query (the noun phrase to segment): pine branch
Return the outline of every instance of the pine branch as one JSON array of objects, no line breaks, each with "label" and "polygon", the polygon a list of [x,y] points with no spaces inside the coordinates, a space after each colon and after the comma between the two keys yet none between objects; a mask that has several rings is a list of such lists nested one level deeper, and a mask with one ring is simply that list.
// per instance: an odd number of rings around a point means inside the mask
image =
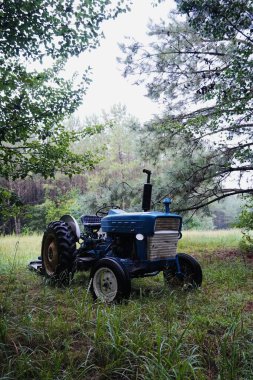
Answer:
[{"label": "pine branch", "polygon": [[179,208],[172,211],[179,212],[183,212],[195,210],[198,210],[211,204],[217,201],[221,200],[225,198],[233,195],[246,194],[253,194],[253,189],[237,189],[239,190],[233,189],[235,190],[227,190],[226,192],[219,196],[217,196],[213,199],[211,200],[207,200],[198,204],[185,208]]}]

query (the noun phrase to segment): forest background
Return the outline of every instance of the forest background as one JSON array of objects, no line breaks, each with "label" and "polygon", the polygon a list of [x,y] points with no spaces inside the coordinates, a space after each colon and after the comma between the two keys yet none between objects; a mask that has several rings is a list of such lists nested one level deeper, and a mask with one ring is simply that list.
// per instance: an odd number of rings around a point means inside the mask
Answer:
[{"label": "forest background", "polygon": [[[121,45],[122,54],[120,61],[123,74],[132,78],[134,83],[146,85],[148,96],[163,105],[164,112],[143,125],[119,103],[110,111],[81,120],[72,114],[80,105],[90,81],[89,70],[81,78],[64,79],[61,73],[68,59],[90,49],[97,48],[101,39],[101,25],[104,20],[116,18],[120,13],[131,11],[131,1],[111,2],[107,1],[89,2],[89,8],[84,0],[77,3],[72,1],[54,2],[37,0],[32,2],[23,2],[17,7],[15,2],[4,2],[1,6],[1,28],[2,38],[0,54],[1,62],[1,190],[0,228],[2,234],[42,232],[48,222],[59,218],[62,214],[70,213],[78,219],[82,214],[94,213],[102,205],[116,205],[127,210],[140,210],[143,177],[142,169],[147,166],[153,173],[153,207],[160,210],[163,197],[172,196],[174,203],[173,209],[184,214],[185,228],[209,229],[224,228],[236,225],[252,229],[252,113],[252,5],[250,1],[212,1],[206,2],[176,1],[177,8],[158,24],[150,22],[148,30],[150,41],[146,47],[136,40]],[[52,61],[51,67],[45,69],[42,62],[49,57]],[[41,68],[35,70],[30,68],[34,62],[41,62]]]}]

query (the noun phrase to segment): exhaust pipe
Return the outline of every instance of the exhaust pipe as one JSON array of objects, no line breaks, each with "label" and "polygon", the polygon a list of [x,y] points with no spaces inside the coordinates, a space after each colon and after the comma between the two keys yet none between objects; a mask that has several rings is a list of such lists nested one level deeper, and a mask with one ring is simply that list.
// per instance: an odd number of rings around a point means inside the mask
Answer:
[{"label": "exhaust pipe", "polygon": [[142,208],[144,212],[150,211],[151,207],[152,186],[152,185],[150,182],[150,178],[151,174],[152,174],[150,170],[143,169],[143,173],[146,173],[147,175],[147,181],[144,185],[143,189]]}]

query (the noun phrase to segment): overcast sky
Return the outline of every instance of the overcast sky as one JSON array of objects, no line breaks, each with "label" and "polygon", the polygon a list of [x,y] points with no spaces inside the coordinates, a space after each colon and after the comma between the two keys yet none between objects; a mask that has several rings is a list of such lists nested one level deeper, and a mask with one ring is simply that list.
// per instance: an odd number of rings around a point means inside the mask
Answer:
[{"label": "overcast sky", "polygon": [[173,0],[168,0],[156,7],[152,7],[151,0],[135,0],[131,12],[121,15],[115,20],[111,20],[104,23],[103,30],[105,37],[101,42],[101,46],[90,53],[86,53],[77,59],[73,59],[69,64],[69,68],[81,71],[90,65],[93,69],[92,82],[84,99],[83,106],[80,107],[78,114],[81,119],[92,114],[98,114],[102,109],[109,111],[112,105],[119,103],[126,105],[129,112],[137,117],[142,121],[148,120],[153,114],[159,112],[158,105],[154,103],[145,96],[145,88],[132,85],[130,78],[126,79],[122,77],[120,67],[115,58],[121,54],[118,43],[124,41],[124,36],[132,36],[138,41],[147,41],[146,33],[149,19],[153,19],[158,20],[169,12],[175,6]]}]

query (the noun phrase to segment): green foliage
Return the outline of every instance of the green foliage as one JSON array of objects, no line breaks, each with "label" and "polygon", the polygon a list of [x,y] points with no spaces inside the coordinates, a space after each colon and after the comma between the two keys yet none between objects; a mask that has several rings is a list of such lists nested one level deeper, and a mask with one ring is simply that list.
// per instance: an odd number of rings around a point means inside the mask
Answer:
[{"label": "green foliage", "polygon": [[245,203],[242,197],[238,196],[231,196],[220,201],[212,204],[209,208],[212,215],[213,215],[213,219],[214,223],[216,229],[230,228],[235,226],[242,208]]},{"label": "green foliage", "polygon": [[[96,155],[86,150],[81,156],[73,152],[70,144],[92,135],[100,130],[99,126],[90,127],[84,130],[67,131],[63,118],[72,114],[80,104],[85,90],[82,81],[76,88],[72,88],[73,81],[66,81],[59,77],[62,64],[42,72],[26,72],[24,68],[16,67],[11,63],[10,67],[1,67],[2,72],[8,85],[4,87],[5,94],[3,102],[4,106],[1,112],[1,129],[0,129],[2,144],[0,152],[0,157],[3,164],[0,170],[1,175],[6,178],[23,178],[28,174],[39,173],[46,177],[53,177],[57,170],[69,175],[80,172],[87,168],[91,168],[97,160]],[[14,80],[13,85],[9,85]]]},{"label": "green foliage", "polygon": [[241,248],[243,252],[249,253],[253,254],[253,197],[249,196],[245,205],[239,217],[238,224],[237,222],[237,227],[243,228],[242,229],[243,236],[240,244],[240,248]]},{"label": "green foliage", "polygon": [[[86,149],[95,146],[103,153],[104,157],[94,170],[79,176],[74,176],[70,181],[67,177],[59,176],[54,180],[43,181],[39,184],[39,177],[31,182],[31,180],[16,181],[12,183],[24,204],[19,213],[22,233],[27,233],[31,231],[43,231],[48,222],[58,219],[64,214],[72,214],[79,222],[82,214],[94,214],[102,205],[116,205],[128,211],[141,211],[142,188],[146,177],[142,172],[144,164],[139,155],[141,143],[139,137],[141,133],[140,127],[135,118],[127,114],[125,107],[118,105],[112,108],[111,113],[102,115],[100,120],[96,117],[86,120],[85,125],[86,130],[94,122],[97,126],[104,125],[100,135],[93,135],[85,143],[75,143],[72,149],[80,154]],[[161,202],[168,189],[168,182],[176,186],[177,170],[180,174],[184,168],[182,161],[175,165],[170,156],[166,157],[154,167],[147,157],[144,166],[152,169],[153,197],[153,209],[163,211],[164,207]],[[211,207],[195,214],[185,213],[184,220],[184,229],[214,229],[213,216],[221,213],[227,221],[225,225],[218,224],[220,228],[228,228],[228,221],[232,222],[238,211],[239,206],[235,207],[235,201],[218,203],[217,207]],[[173,197],[172,210],[179,206],[177,194],[168,193]],[[70,130],[75,126],[82,129],[80,121],[72,119],[69,125]],[[169,165],[173,162],[174,166],[172,171]],[[38,193],[40,198],[35,198]]]},{"label": "green foliage", "polygon": [[[91,152],[87,151],[80,155],[72,152],[71,143],[97,131],[90,129],[86,131],[70,132],[65,130],[64,119],[73,113],[81,103],[87,86],[90,82],[87,71],[83,74],[83,78],[76,85],[74,77],[69,80],[62,79],[61,75],[66,59],[72,56],[77,56],[82,52],[97,46],[101,35],[99,28],[102,21],[108,19],[116,17],[118,13],[125,11],[129,8],[123,2],[116,2],[113,7],[110,0],[81,0],[77,3],[71,0],[57,2],[49,0],[32,0],[28,1],[5,1],[1,3],[0,12],[0,29],[1,35],[0,58],[0,100],[1,104],[0,121],[0,135],[1,139],[0,154],[0,176],[7,178],[23,178],[28,175],[40,173],[46,178],[54,176],[58,170],[68,175],[81,172],[86,168],[92,168],[97,160],[96,156]],[[52,64],[49,69],[33,69],[34,65],[46,63],[44,58],[50,58]]]},{"label": "green foliage", "polygon": [[[4,42],[4,52],[7,57],[22,56],[25,58],[42,58],[46,55],[55,58],[67,58],[74,55],[78,55],[85,50],[92,48],[98,45],[101,36],[100,27],[101,22],[106,19],[115,18],[119,13],[124,12],[129,8],[124,5],[124,1],[114,2],[113,6],[109,0],[81,0],[77,3],[72,0],[61,1],[57,2],[50,0],[37,0],[23,1],[18,2],[12,1],[4,1],[1,6],[0,21],[2,38]],[[19,32],[14,34],[15,30]]]},{"label": "green foliage", "polygon": [[[235,1],[227,0],[218,3],[216,0],[205,0],[201,1],[189,0],[176,0],[179,11],[188,15],[190,23],[194,29],[198,30],[207,37],[212,36],[218,40],[225,37],[231,39],[237,37],[239,31],[247,29],[251,34],[252,32],[250,29],[252,25],[250,17],[252,13],[252,2],[248,0],[233,0]],[[250,33],[247,38],[250,39]]]},{"label": "green foliage", "polygon": [[111,205],[117,205],[124,209],[133,209],[136,207],[140,208],[143,178],[141,175],[141,169],[143,166],[139,156],[139,147],[138,132],[133,129],[140,127],[136,118],[128,114],[125,107],[121,105],[115,105],[108,114],[103,114],[102,119],[95,122],[100,122],[106,126],[103,132],[100,136],[94,135],[89,144],[97,146],[98,150],[103,152],[103,158],[94,171],[86,175],[87,182],[85,194],[79,199],[81,209],[93,213],[104,204]]},{"label": "green foliage", "polygon": [[70,119],[69,130],[76,126],[75,130],[90,130],[90,126],[95,124],[96,128],[100,128],[101,133],[92,135],[87,141],[76,142],[72,146],[73,150],[79,154],[81,154],[95,146],[103,157],[99,164],[96,165],[96,169],[83,174],[81,183],[75,182],[79,178],[73,177],[71,181],[67,177],[60,176],[43,185],[45,193],[39,205],[29,205],[22,220],[23,232],[30,231],[43,231],[47,223],[58,219],[65,214],[71,214],[80,222],[81,215],[86,214],[94,214],[98,209],[104,205],[116,205],[126,209],[136,209],[140,210],[141,206],[142,184],[144,180],[141,170],[142,164],[139,160],[139,145],[134,128],[138,127],[138,123],[136,119],[127,113],[126,108],[120,105],[115,105],[109,114],[103,114],[100,118],[96,117],[87,119],[83,126],[78,120]]},{"label": "green foliage", "polygon": [[187,214],[184,218],[183,223],[184,229],[197,230],[210,230],[214,229],[213,218],[210,216],[209,216],[201,214],[200,215],[196,215],[190,216],[188,219]]},{"label": "green foliage", "polygon": [[44,205],[44,207],[46,211],[45,216],[45,220],[46,224],[50,223],[52,221],[59,220],[62,215],[67,214],[76,214],[72,212],[75,210],[76,199],[76,195],[77,195],[75,191],[73,191],[62,195],[58,194],[56,198],[52,200],[53,199],[46,198]]},{"label": "green foliage", "polygon": [[[94,134],[84,141],[76,142],[72,145],[73,151],[78,154],[82,154],[96,146],[103,159],[96,165],[96,169],[71,178],[59,175],[54,179],[44,180],[38,176],[33,178],[9,182],[9,187],[16,191],[24,204],[17,215],[21,224],[22,234],[31,231],[43,231],[48,222],[58,219],[64,214],[72,214],[79,222],[82,214],[93,214],[104,205],[110,206],[116,205],[128,211],[141,211],[142,194],[143,184],[147,177],[141,172],[144,167],[151,169],[153,188],[152,198],[153,202],[151,209],[164,211],[163,201],[165,194],[173,198],[172,207],[173,212],[180,206],[184,206],[186,198],[179,198],[180,189],[183,176],[187,169],[183,160],[177,162],[169,150],[157,164],[153,166],[152,157],[140,157],[141,146],[148,143],[143,140],[141,127],[136,119],[127,113],[126,108],[120,105],[115,105],[109,113],[91,117],[84,122],[73,118],[68,121],[68,130],[89,130],[94,123],[100,134]],[[196,213],[183,213],[184,228],[201,230],[217,228],[228,228],[238,213],[239,206],[237,200],[231,199],[231,201],[221,201],[216,206],[212,205]],[[12,215],[9,215],[6,208],[9,225],[4,227],[3,232],[8,233],[12,232],[15,228]],[[199,160],[205,161],[204,157],[199,156]],[[184,187],[191,185],[185,182]],[[202,176],[195,177],[195,181]],[[191,160],[195,159],[194,153]],[[174,192],[170,191],[174,187]]]},{"label": "green foliage", "polygon": [[239,220],[237,224],[238,227],[244,228],[248,230],[253,230],[253,197],[251,196],[250,195],[247,199],[247,201],[240,215]]},{"label": "green foliage", "polygon": [[[78,212],[78,194],[77,190],[73,189],[72,191],[68,192],[62,194],[61,190],[55,186],[51,186],[47,185],[46,190],[45,199],[43,203],[38,205],[28,206],[24,209],[25,213],[23,223],[22,233],[27,233],[27,231],[36,232],[41,232],[45,229],[47,224],[53,221],[59,220],[64,214],[70,214],[76,217],[81,216]],[[54,188],[54,195],[52,196],[49,192]]]},{"label": "green foliage", "polygon": [[[251,23],[252,1],[203,1],[177,0],[178,9],[183,17],[178,17],[174,14],[156,24],[151,22],[149,26],[150,45],[146,46],[136,40],[127,46],[122,44],[124,72],[125,76],[133,75],[136,84],[145,82],[148,96],[164,104],[164,114],[153,118],[146,126],[146,132],[143,139],[152,137],[152,144],[145,147],[144,156],[151,156],[158,161],[166,157],[170,158],[168,171],[172,173],[168,178],[168,193],[178,196],[178,210],[196,210],[228,196],[252,193],[251,185],[245,188],[243,179],[247,177],[252,170],[252,123],[253,119],[251,82],[253,77],[252,52],[253,44]],[[229,189],[227,184],[230,179],[235,183],[235,175],[238,182]]]},{"label": "green foliage", "polygon": [[11,219],[9,218],[14,218],[18,216],[20,214],[23,205],[20,199],[15,192],[14,192],[2,187],[0,187],[0,223],[2,232],[4,232],[5,223],[9,221]]}]

